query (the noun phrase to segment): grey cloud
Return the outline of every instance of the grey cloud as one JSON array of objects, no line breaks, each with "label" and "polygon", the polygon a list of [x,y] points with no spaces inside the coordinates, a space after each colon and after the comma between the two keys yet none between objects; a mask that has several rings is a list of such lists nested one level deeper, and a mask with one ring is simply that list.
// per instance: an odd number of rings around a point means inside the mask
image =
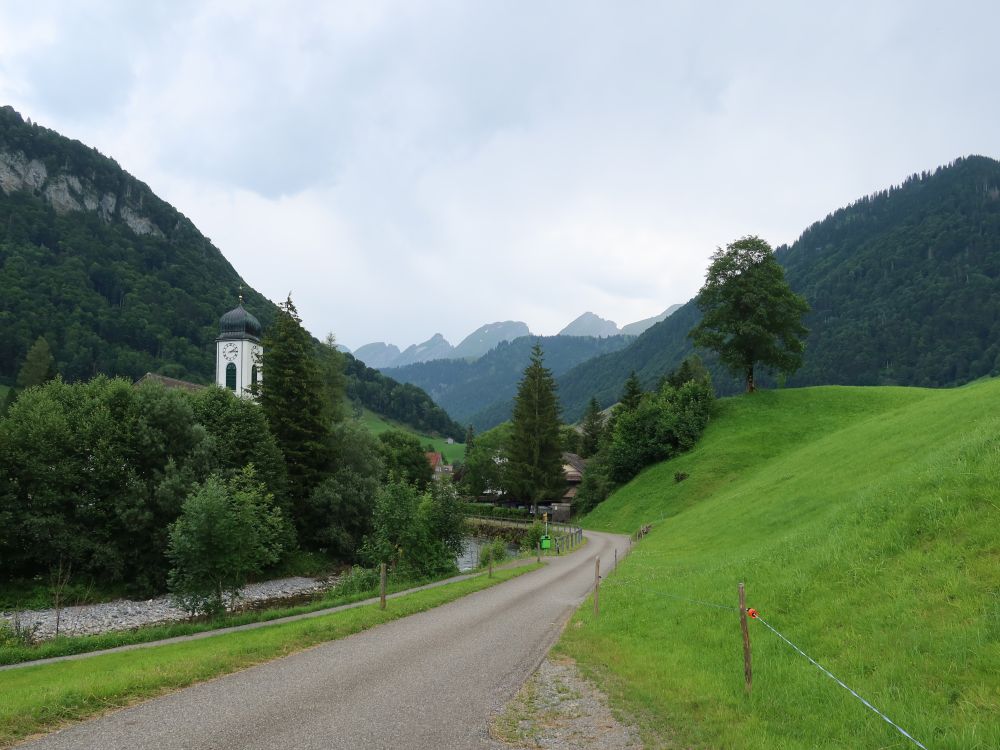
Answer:
[{"label": "grey cloud", "polygon": [[[972,151],[1000,156],[1000,100],[992,96],[994,34],[1000,10],[988,3],[850,2],[824,6],[796,3],[421,2],[282,5],[272,3],[106,4],[73,13],[54,3],[38,11],[0,9],[0,22],[24,23],[28,13],[48,13],[57,32],[54,42],[0,63],[3,77],[25,83],[34,118],[82,138],[93,120],[101,151],[147,164],[149,183],[182,184],[186,210],[250,279],[283,276],[276,294],[299,287],[312,329],[332,329],[348,344],[386,338],[405,346],[440,330],[455,339],[487,320],[523,318],[537,331],[545,319],[554,330],[586,309],[622,322],[651,315],[691,295],[714,248],[746,233],[759,232],[776,244],[793,240],[809,223],[867,192]],[[224,200],[246,190],[261,197],[289,240],[305,250],[275,273],[269,250],[258,246],[262,217],[237,213],[251,203]],[[215,213],[198,214],[199,193],[216,193]],[[320,213],[344,231],[325,238]]]}]

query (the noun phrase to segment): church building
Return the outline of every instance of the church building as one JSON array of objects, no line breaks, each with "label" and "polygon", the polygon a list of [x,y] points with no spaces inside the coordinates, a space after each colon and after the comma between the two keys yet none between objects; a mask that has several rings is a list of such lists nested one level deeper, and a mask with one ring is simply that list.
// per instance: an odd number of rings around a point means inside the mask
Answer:
[{"label": "church building", "polygon": [[216,341],[216,383],[244,398],[252,398],[250,389],[262,379],[261,360],[263,350],[260,343],[262,331],[261,323],[243,307],[242,294],[237,307],[225,313],[220,320],[220,333]]}]

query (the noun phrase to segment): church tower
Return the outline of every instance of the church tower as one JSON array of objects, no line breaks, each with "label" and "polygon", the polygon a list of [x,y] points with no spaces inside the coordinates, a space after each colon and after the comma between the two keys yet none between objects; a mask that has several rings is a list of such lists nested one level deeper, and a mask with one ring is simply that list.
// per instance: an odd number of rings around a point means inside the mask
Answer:
[{"label": "church tower", "polygon": [[222,316],[220,320],[220,333],[216,341],[216,383],[244,398],[251,397],[250,388],[262,379],[261,364],[262,348],[260,344],[262,329],[257,318],[245,310],[241,293],[239,305]]}]

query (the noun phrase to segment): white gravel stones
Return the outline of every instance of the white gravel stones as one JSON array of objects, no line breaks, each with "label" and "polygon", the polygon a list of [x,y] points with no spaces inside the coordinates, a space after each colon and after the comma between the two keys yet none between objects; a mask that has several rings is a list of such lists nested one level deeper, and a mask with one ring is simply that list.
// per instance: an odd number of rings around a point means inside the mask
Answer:
[{"label": "white gravel stones", "polygon": [[[62,608],[60,616],[60,635],[92,635],[110,631],[129,630],[144,626],[185,620],[189,617],[186,612],[174,606],[168,596],[145,601],[121,600],[97,604]],[[292,577],[247,585],[232,610],[257,602],[285,599],[324,591],[335,585],[337,579],[317,579],[301,577]],[[56,613],[54,609],[21,611],[17,613],[22,627],[35,628],[35,637],[40,640],[55,637]],[[0,620],[13,621],[14,612],[0,612]]]},{"label": "white gravel stones", "polygon": [[546,658],[501,715],[493,722],[492,735],[510,750],[640,750],[643,746],[637,728],[619,722],[608,708],[606,696],[580,675],[572,659],[558,658]]}]

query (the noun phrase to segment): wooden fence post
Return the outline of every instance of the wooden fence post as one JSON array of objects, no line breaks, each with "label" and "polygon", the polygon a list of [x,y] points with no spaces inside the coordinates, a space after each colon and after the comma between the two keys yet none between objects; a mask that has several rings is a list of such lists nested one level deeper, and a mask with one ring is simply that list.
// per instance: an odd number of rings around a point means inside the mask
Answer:
[{"label": "wooden fence post", "polygon": [[596,619],[599,615],[599,593],[601,576],[600,578],[600,557],[595,557],[595,573],[594,596],[594,613]]},{"label": "wooden fence post", "polygon": [[488,577],[493,579],[493,549],[491,544],[488,553],[488,564],[489,568]]},{"label": "wooden fence post", "polygon": [[614,566],[615,570],[617,568],[617,564],[618,558],[617,548],[615,548],[614,551]]},{"label": "wooden fence post", "polygon": [[386,592],[387,572],[386,563],[382,562],[380,566],[380,609],[384,610],[386,607]]},{"label": "wooden fence post", "polygon": [[536,543],[536,553],[537,557],[536,559],[536,563],[540,563],[541,559],[541,550],[540,541]]},{"label": "wooden fence post", "polygon": [[752,691],[752,673],[751,648],[748,627],[745,591],[744,583],[740,582],[738,588],[740,618],[743,642],[744,666],[745,672],[746,690],[748,694]]}]

